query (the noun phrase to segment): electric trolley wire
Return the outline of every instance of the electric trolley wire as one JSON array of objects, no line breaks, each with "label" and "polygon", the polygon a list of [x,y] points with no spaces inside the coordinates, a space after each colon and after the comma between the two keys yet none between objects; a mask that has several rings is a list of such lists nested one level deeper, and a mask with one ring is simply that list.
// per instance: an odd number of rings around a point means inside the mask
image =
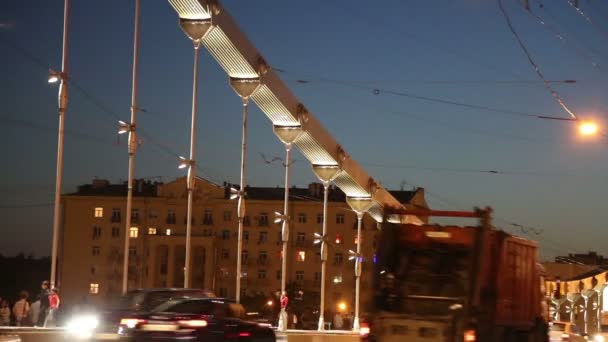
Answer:
[{"label": "electric trolley wire", "polygon": [[580,7],[578,7],[570,0],[566,0],[570,6],[572,8],[585,19],[585,21],[589,23],[596,31],[605,37],[608,38],[608,32],[602,28],[597,25],[586,13],[582,11]]},{"label": "electric trolley wire", "polygon": [[503,5],[503,0],[497,0],[500,10],[503,15],[509,29],[518,42],[518,44],[527,57],[528,61],[532,66],[534,70],[539,77],[543,82],[546,88],[558,103],[572,118],[576,120],[577,116],[567,105],[563,99],[552,86],[547,80],[540,69],[538,65],[534,60],[523,41],[515,29],[510,18]]}]

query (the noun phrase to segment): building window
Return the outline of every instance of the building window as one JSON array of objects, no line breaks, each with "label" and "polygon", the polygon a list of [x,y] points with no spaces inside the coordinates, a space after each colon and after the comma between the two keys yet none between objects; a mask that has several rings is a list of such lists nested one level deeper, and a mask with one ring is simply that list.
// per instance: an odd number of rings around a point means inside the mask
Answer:
[{"label": "building window", "polygon": [[243,233],[243,239],[244,241],[248,241],[249,239],[249,232],[248,230],[244,230]]},{"label": "building window", "polygon": [[149,218],[153,219],[157,219],[158,217],[158,210],[156,209],[151,208],[150,210],[149,208],[148,214]]},{"label": "building window", "polygon": [[225,288],[220,288],[219,291],[219,296],[222,297],[226,297],[227,295],[227,289]]},{"label": "building window", "polygon": [[321,253],[319,252],[315,252],[315,262],[317,263],[321,263],[322,259],[321,261]]},{"label": "building window", "polygon": [[227,210],[223,212],[223,218],[225,222],[230,222],[232,219],[232,212],[228,210]]},{"label": "building window", "polygon": [[336,217],[336,224],[344,224],[345,219],[344,214],[337,214]]},{"label": "building window", "polygon": [[303,281],[304,279],[304,271],[296,271],[296,281]]},{"label": "building window", "polygon": [[258,226],[267,226],[269,225],[268,214],[266,213],[262,213],[259,215]]},{"label": "building window", "polygon": [[137,238],[138,236],[138,228],[136,227],[131,227],[129,230],[129,237],[132,238]]},{"label": "building window", "polygon": [[134,223],[139,223],[139,210],[137,208],[133,208],[131,214],[131,222]]},{"label": "building window", "polygon": [[321,281],[321,272],[315,272],[314,275],[314,281],[318,283]]},{"label": "building window", "polygon": [[98,246],[93,246],[92,249],[92,255],[95,256],[99,256],[100,254],[100,247]]},{"label": "building window", "polygon": [[342,283],[342,276],[340,275],[338,275],[333,277],[333,283],[336,284]]},{"label": "building window", "polygon": [[171,229],[169,228],[168,227],[165,231],[165,234],[168,236],[170,236],[172,233]]},{"label": "building window", "polygon": [[97,218],[102,218],[103,216],[103,208],[101,207],[96,207],[94,210],[94,217]]},{"label": "building window", "polygon": [[277,270],[279,271],[276,271],[276,278],[277,280],[281,280],[282,276],[281,270]]},{"label": "building window", "polygon": [[119,208],[113,208],[112,211],[111,222],[121,222],[121,213]]},{"label": "building window", "polygon": [[323,222],[323,215],[324,214],[320,213],[318,215],[317,213],[317,218],[316,220],[317,224],[322,224]]},{"label": "building window", "polygon": [[242,250],[241,255],[242,262],[244,263],[248,261],[248,251],[246,250]]},{"label": "building window", "polygon": [[307,222],[307,218],[306,214],[302,213],[301,213],[299,214],[298,215],[298,223],[306,224],[305,223]]},{"label": "building window", "polygon": [[296,258],[298,262],[304,262],[306,257],[306,252],[304,251],[297,251]]},{"label": "building window", "polygon": [[137,250],[135,246],[130,246],[129,249],[129,256],[133,257],[137,255]]},{"label": "building window", "polygon": [[343,242],[343,238],[341,234],[337,233],[335,237],[335,243],[338,244],[342,244]]},{"label": "building window", "polygon": [[302,242],[306,241],[306,236],[305,232],[297,232],[296,241],[298,242]]},{"label": "building window", "polygon": [[99,292],[99,284],[97,283],[91,283],[90,286],[90,293],[93,294],[98,294]]},{"label": "building window", "polygon": [[222,248],[222,258],[225,259],[229,259],[229,250],[224,248],[223,250]]},{"label": "building window", "polygon": [[95,275],[96,271],[96,268],[95,267],[91,267],[91,271],[90,269],[91,275]]},{"label": "building window", "polygon": [[335,265],[339,265],[343,263],[343,253],[335,253],[334,256],[334,263]]},{"label": "building window", "polygon": [[102,233],[102,228],[98,226],[94,226],[93,229],[92,239],[95,240],[99,239],[101,237]]},{"label": "building window", "polygon": [[169,252],[168,247],[167,245],[160,245],[158,250],[159,258],[159,273],[162,275],[167,275],[168,271],[168,256]]},{"label": "building window", "polygon": [[170,209],[169,209],[167,214],[166,223],[169,224],[175,224],[176,222],[176,215],[174,210]]},{"label": "building window", "polygon": [[112,227],[112,237],[114,238],[118,238],[120,235],[120,228],[118,227]]},{"label": "building window", "polygon": [[259,251],[258,258],[258,264],[266,264],[268,257],[267,252],[265,251]]},{"label": "building window", "polygon": [[213,215],[211,210],[209,209],[205,209],[203,219],[203,225],[213,225]]},{"label": "building window", "polygon": [[243,225],[246,226],[250,226],[250,219],[248,215],[246,215],[243,220]]},{"label": "building window", "polygon": [[266,279],[266,271],[264,270],[258,270],[258,279]]},{"label": "building window", "polygon": [[229,240],[230,238],[230,231],[228,230],[223,230],[222,233],[222,240]]},{"label": "building window", "polygon": [[157,233],[157,232],[156,228],[150,227],[148,229],[148,235],[156,235]]},{"label": "building window", "polygon": [[259,239],[258,243],[265,243],[268,239],[268,232],[266,231],[260,231],[259,234]]}]

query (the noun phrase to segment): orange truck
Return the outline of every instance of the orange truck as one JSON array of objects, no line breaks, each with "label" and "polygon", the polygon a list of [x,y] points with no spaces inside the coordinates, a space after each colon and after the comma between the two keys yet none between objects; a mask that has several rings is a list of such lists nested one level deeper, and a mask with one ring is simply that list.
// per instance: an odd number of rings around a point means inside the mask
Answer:
[{"label": "orange truck", "polygon": [[420,216],[439,216],[479,218],[479,225],[475,226],[393,224],[384,222],[377,247],[373,279],[375,292],[370,310],[369,335],[363,337],[366,341],[386,342],[400,341],[417,342],[447,341],[452,342],[497,342],[518,341],[535,342],[548,341],[546,305],[541,287],[543,283],[543,275],[538,263],[538,247],[536,243],[492,228],[490,221],[491,208],[466,212],[440,211],[426,210],[409,214]]}]

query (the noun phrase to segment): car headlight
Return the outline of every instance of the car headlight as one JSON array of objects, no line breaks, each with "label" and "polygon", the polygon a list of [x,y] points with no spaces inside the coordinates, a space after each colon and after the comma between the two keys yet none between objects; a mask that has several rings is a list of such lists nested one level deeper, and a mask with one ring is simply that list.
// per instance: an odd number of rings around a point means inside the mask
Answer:
[{"label": "car headlight", "polygon": [[604,342],[605,340],[604,336],[597,334],[599,335],[595,335],[593,341],[598,342]]},{"label": "car headlight", "polygon": [[80,317],[76,317],[69,321],[66,327],[68,334],[74,337],[83,339],[87,339],[93,336],[94,331],[98,326],[99,322],[97,316],[82,316]]}]

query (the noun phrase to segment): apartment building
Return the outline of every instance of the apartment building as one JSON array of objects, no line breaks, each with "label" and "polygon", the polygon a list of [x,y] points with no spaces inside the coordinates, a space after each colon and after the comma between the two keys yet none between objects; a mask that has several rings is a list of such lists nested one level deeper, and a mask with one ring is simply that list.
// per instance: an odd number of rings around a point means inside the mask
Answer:
[{"label": "apartment building", "polygon": [[[93,303],[101,303],[119,295],[121,291],[124,241],[127,236],[130,240],[129,257],[129,288],[150,287],[182,287],[184,280],[187,180],[183,177],[165,184],[139,180],[135,182],[131,227],[125,233],[126,184],[111,184],[105,180],[95,180],[90,184],[79,186],[77,192],[63,195],[63,220],[61,236],[59,268],[60,283],[64,303],[73,304],[86,300]],[[220,296],[231,297],[235,295],[238,220],[235,201],[229,199],[230,184],[217,185],[199,178],[195,190],[192,223],[192,287],[211,289]],[[284,189],[277,187],[246,187],[247,215],[244,221],[241,290],[243,296],[259,294],[274,296],[280,288],[282,251],[281,236],[281,224],[274,223],[274,212],[283,210]],[[301,288],[306,295],[318,295],[321,279],[321,265],[320,246],[314,243],[314,232],[321,232],[323,188],[321,184],[313,183],[306,188],[290,188],[290,204],[291,222],[287,258],[287,282]],[[355,215],[345,201],[345,194],[333,187],[329,194],[328,227],[331,243],[329,250],[326,281],[327,307],[340,300],[352,305],[354,296],[354,264],[348,260],[350,250],[355,250],[358,241]],[[367,215],[364,219],[361,241],[363,254],[362,303],[371,287],[370,272],[373,266],[377,229],[376,222]],[[423,188],[412,191],[390,191],[396,198],[407,206],[426,207]]]}]

